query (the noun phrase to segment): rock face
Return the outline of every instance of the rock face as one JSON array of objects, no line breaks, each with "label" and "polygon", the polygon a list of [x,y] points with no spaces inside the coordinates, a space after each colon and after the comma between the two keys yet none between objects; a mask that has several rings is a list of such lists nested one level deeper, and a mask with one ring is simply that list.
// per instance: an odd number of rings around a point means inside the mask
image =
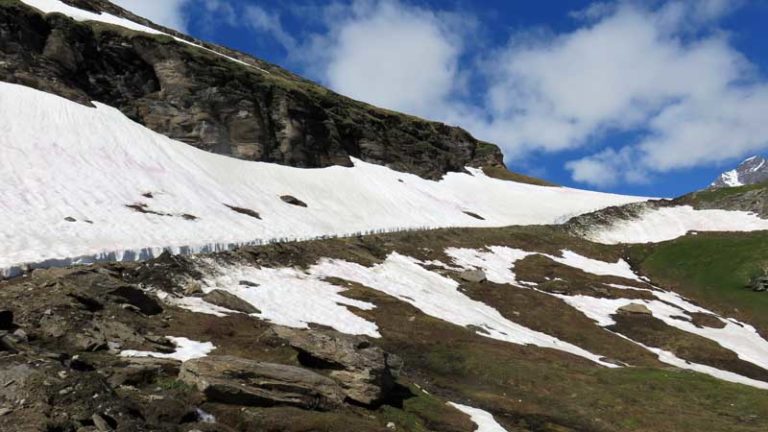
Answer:
[{"label": "rock face", "polygon": [[395,386],[395,381],[402,366],[402,360],[394,355],[387,353],[380,348],[372,345],[365,338],[347,335],[332,331],[316,330],[306,331],[283,327],[274,327],[276,336],[286,341],[292,347],[299,351],[299,361],[306,366],[329,370],[329,376],[340,384],[346,397],[360,404],[371,405],[386,399],[389,393]]},{"label": "rock face", "polygon": [[307,409],[327,410],[339,407],[343,401],[343,396],[340,388],[333,380],[305,369],[286,365],[259,362],[231,356],[213,356],[184,362],[179,375],[179,379],[198,388],[212,402],[250,406],[292,406]]},{"label": "rock face", "polygon": [[[208,151],[248,160],[272,162],[300,167],[350,166],[352,157],[437,180],[446,172],[463,170],[465,166],[503,166],[501,154],[497,147],[480,142],[461,129],[383,110],[343,97],[275,66],[224,48],[208,45],[210,49],[245,61],[244,65],[210,52],[178,42],[167,36],[154,36],[104,24],[80,23],[58,14],[44,16],[21,2],[0,2],[0,80],[21,84],[60,95],[84,104],[96,101],[118,108],[130,118],[160,133]],[[75,7],[127,17],[145,24],[149,23],[104,0],[68,0]]]},{"label": "rock face", "polygon": [[255,314],[261,312],[249,303],[226,291],[216,289],[202,296],[204,301],[231,310],[248,314]]},{"label": "rock face", "polygon": [[760,156],[752,156],[741,163],[736,169],[728,171],[720,175],[710,186],[710,188],[716,188],[733,187],[763,183],[768,181],[768,159]]}]

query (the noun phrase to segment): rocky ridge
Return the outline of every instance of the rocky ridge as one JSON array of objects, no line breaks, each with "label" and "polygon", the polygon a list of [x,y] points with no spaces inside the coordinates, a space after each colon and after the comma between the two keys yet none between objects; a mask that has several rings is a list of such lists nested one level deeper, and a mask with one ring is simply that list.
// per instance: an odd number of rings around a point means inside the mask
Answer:
[{"label": "rocky ridge", "polygon": [[737,168],[723,173],[710,185],[710,188],[720,188],[735,187],[758,184],[768,181],[768,159],[761,156],[753,156],[743,161]]},{"label": "rocky ridge", "polygon": [[[282,69],[238,52],[204,43],[152,24],[104,0],[67,0],[68,4],[90,11],[103,12],[126,18],[209,48],[217,53],[178,42],[169,36],[147,34],[97,22],[78,22],[60,14],[45,15],[17,0],[0,2],[0,80],[24,85],[56,94],[84,104],[96,101],[118,108],[130,118],[157,132],[205,150],[248,160],[271,162],[301,167],[349,166],[352,157],[438,180],[446,172],[463,170],[465,166],[486,167],[503,166],[501,153],[496,146],[478,141],[464,130],[377,108],[343,97]],[[241,64],[215,53],[227,55],[245,63]]]}]

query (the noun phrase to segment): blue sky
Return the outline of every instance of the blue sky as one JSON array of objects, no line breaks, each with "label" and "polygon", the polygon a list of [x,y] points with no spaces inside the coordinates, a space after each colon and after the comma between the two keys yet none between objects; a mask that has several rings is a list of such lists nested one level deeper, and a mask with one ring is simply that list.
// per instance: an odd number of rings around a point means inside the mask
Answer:
[{"label": "blue sky", "polygon": [[768,151],[768,0],[581,1],[357,0],[312,1],[238,0],[112,0],[147,17],[200,38],[232,47],[285,67],[347,95],[378,105],[465,127],[476,136],[502,146],[509,168],[570,186],[644,195],[673,196],[704,187],[718,174],[748,156]]}]

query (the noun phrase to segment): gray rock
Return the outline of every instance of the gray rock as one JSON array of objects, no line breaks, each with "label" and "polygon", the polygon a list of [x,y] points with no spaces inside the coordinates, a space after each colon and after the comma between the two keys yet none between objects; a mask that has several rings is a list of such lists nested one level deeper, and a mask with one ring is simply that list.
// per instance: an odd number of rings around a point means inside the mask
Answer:
[{"label": "gray rock", "polygon": [[469,282],[475,283],[479,283],[483,282],[487,279],[485,273],[481,270],[468,270],[460,273],[459,277],[463,280]]},{"label": "gray rock", "polygon": [[114,430],[109,424],[105,418],[98,414],[93,414],[92,419],[94,426],[101,432],[109,432]]},{"label": "gray rock", "polygon": [[648,307],[643,304],[635,303],[630,303],[630,304],[620,307],[618,310],[619,313],[636,314],[652,315],[652,311]]},{"label": "gray rock", "polygon": [[261,362],[230,356],[210,356],[185,362],[182,366],[179,376],[180,380],[197,388],[205,395],[208,401],[213,402],[249,406],[292,406],[307,409],[327,410],[338,408],[343,403],[343,394],[340,387],[331,379],[303,368],[285,365]]},{"label": "gray rock", "polygon": [[328,375],[340,384],[349,399],[367,405],[374,404],[386,398],[388,394],[394,387],[402,365],[400,358],[372,345],[363,337],[347,335],[338,332],[314,329],[310,331],[281,327],[273,327],[276,336],[284,340],[299,352],[299,361],[306,366],[329,370]]},{"label": "gray rock", "polygon": [[231,310],[248,314],[257,314],[261,312],[249,303],[226,291],[216,289],[204,295],[203,298],[206,302]]}]

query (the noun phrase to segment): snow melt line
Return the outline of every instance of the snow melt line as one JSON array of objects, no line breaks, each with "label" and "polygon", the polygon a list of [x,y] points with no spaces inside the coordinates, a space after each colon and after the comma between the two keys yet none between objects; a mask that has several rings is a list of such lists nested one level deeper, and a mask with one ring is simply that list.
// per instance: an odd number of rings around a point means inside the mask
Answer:
[{"label": "snow melt line", "polygon": [[70,6],[58,0],[21,0],[22,2],[47,14],[52,13],[60,13],[69,17],[77,21],[94,21],[122,27],[131,30],[156,35],[162,35],[170,37],[177,41],[211,53],[242,65],[256,69],[269,75],[270,72],[256,66],[226,55],[198,44],[186,40],[124,18],[112,15],[104,12],[100,13],[96,13]]},{"label": "snow melt line", "polygon": [[508,432],[501,425],[497,423],[492,414],[480,409],[452,402],[448,402],[449,405],[470,416],[471,421],[477,425],[475,432]]},{"label": "snow melt line", "polygon": [[175,352],[171,353],[165,353],[145,351],[129,350],[124,350],[120,352],[120,357],[149,357],[163,359],[170,359],[185,362],[190,360],[204,357],[214,350],[215,346],[209,342],[197,342],[184,337],[167,337],[177,348]]}]

